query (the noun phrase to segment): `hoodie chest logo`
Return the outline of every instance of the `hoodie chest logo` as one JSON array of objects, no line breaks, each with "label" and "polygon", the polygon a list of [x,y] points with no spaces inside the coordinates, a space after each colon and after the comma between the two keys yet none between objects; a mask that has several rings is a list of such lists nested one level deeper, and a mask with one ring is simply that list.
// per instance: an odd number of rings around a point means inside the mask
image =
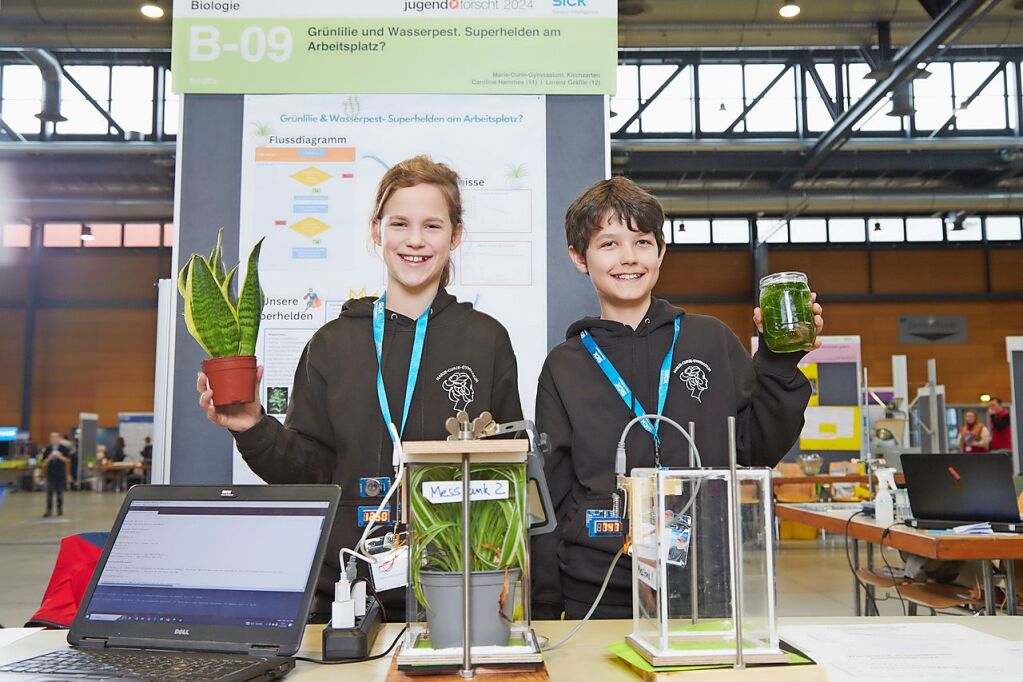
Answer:
[{"label": "hoodie chest logo", "polygon": [[702,393],[709,389],[709,375],[712,370],[704,361],[691,358],[682,361],[674,368],[673,372],[690,392],[690,396],[702,404]]},{"label": "hoodie chest logo", "polygon": [[455,412],[468,410],[468,406],[475,400],[475,384],[479,381],[473,369],[467,365],[459,365],[448,368],[436,376],[436,381],[452,403],[452,410]]}]

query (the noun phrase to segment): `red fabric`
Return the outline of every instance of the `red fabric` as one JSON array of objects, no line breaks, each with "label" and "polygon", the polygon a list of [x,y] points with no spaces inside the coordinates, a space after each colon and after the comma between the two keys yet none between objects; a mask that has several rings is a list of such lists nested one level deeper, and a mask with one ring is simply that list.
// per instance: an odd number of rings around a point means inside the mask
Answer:
[{"label": "red fabric", "polygon": [[984,453],[989,452],[989,447],[973,443],[980,441],[983,431],[986,427],[978,421],[974,423],[972,429],[968,424],[964,424],[961,428],[959,433],[961,442],[963,443],[962,450],[965,453]]},{"label": "red fabric", "polygon": [[[1011,427],[1007,422],[1003,428],[996,428],[994,424],[994,419],[990,427],[991,437],[990,446],[991,450],[1012,450],[1012,445]],[[1004,408],[998,414],[993,416],[1001,420],[1008,418],[1009,413],[1008,409]]]},{"label": "red fabric", "polygon": [[102,551],[102,544],[98,545],[87,537],[75,535],[62,538],[53,571],[39,608],[29,622],[38,625],[62,627],[69,627],[74,618],[91,578]]}]

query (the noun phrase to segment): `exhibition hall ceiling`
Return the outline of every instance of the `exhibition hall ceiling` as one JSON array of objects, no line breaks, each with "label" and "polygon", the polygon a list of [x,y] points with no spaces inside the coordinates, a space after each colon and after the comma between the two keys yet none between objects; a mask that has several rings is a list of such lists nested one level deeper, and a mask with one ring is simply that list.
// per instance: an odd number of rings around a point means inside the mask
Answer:
[{"label": "exhibition hall ceiling", "polygon": [[[846,0],[838,1],[804,0],[801,15],[789,21],[778,16],[779,0],[620,0],[619,45],[624,48],[663,47],[842,46],[871,45],[876,39],[876,22],[891,21],[894,44],[904,44],[917,37],[930,20],[926,6],[937,10],[948,0]],[[142,17],[136,0],[4,0],[0,5],[0,45],[45,47],[57,49],[96,48],[167,49],[171,44],[170,0],[162,0],[167,15],[155,21]],[[959,44],[990,45],[1020,44],[1023,39],[1023,1],[1003,0],[961,40]]]}]

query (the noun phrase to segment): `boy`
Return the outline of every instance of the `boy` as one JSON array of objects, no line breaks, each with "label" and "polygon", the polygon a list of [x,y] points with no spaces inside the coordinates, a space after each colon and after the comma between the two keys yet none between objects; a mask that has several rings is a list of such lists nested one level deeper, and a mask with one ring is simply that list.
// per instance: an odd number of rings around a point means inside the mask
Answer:
[{"label": "boy", "polygon": [[[622,537],[590,537],[585,520],[587,509],[609,509],[615,485],[615,448],[624,426],[641,410],[658,411],[684,425],[693,420],[696,439],[704,467],[728,467],[727,416],[736,416],[738,462],[748,466],[774,466],[798,438],[811,388],[796,365],[804,353],[774,354],[762,343],[753,359],[735,335],[716,318],[689,314],[652,295],[666,249],[662,232],[664,213],[656,199],[626,178],[616,177],[594,185],[577,198],[565,215],[569,255],[579,271],[589,276],[600,300],[601,318],[585,318],[570,326],[564,342],[550,352],[539,379],[536,413],[538,428],[549,435],[552,449],[544,464],[558,523],[557,532],[537,538],[533,545],[533,619],[582,618],[595,600],[614,554],[622,547]],[[627,437],[627,472],[636,467],[688,467],[688,447],[681,434],[665,423],[658,429],[659,449],[651,433],[637,423]],[[631,558],[620,557],[594,618],[631,618]],[[594,357],[604,356],[627,386],[614,386]],[[823,326],[821,306],[813,304],[818,334]],[[754,323],[761,329],[760,310],[754,309]]]}]

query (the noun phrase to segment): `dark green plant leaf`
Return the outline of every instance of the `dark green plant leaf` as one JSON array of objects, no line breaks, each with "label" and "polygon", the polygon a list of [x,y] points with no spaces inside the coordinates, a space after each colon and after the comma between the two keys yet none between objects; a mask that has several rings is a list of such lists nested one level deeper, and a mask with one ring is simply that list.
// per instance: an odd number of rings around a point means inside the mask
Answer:
[{"label": "dark green plant leaf", "polygon": [[216,280],[209,264],[203,256],[193,255],[189,262],[185,298],[185,310],[186,324],[190,332],[212,358],[238,355],[240,333],[237,313]]},{"label": "dark green plant leaf", "polygon": [[223,262],[222,237],[224,228],[220,227],[218,232],[216,245],[210,255],[209,262],[212,272],[218,284],[223,284],[225,277],[225,266]]},{"label": "dark green plant leaf", "polygon": [[227,274],[221,285],[221,287],[228,298],[237,311],[238,306],[237,301],[237,296],[232,286],[233,281],[238,269],[238,265],[235,265]]},{"label": "dark green plant leaf", "polygon": [[260,286],[258,268],[260,252],[265,237],[259,240],[253,247],[248,258],[245,279],[238,300],[238,317],[240,328],[240,338],[239,355],[254,355],[261,317],[265,299]]}]

